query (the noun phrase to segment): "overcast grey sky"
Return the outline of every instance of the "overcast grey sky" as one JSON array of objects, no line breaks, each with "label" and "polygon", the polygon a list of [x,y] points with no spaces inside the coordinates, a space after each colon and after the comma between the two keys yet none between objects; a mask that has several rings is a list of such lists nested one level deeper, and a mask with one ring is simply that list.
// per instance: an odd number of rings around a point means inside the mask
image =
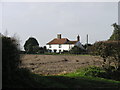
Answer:
[{"label": "overcast grey sky", "polygon": [[47,3],[40,2],[36,3],[32,2],[26,2],[28,3],[22,2],[15,3],[13,2],[9,2],[5,3],[5,1],[2,5],[2,32],[3,34],[7,28],[8,34],[9,36],[13,36],[16,32],[21,41],[21,45],[23,46],[25,42],[28,38],[32,36],[36,38],[40,44],[40,46],[44,46],[48,42],[54,38],[55,38],[58,33],[62,33],[62,37],[67,38],[71,40],[76,40],[77,35],[79,34],[81,38],[81,41],[83,44],[86,43],[86,34],[90,35],[89,36],[89,43],[93,43],[97,41],[106,40],[110,37],[113,31],[113,27],[111,25],[116,22],[118,22],[118,3],[116,2],[68,2],[45,2]]}]

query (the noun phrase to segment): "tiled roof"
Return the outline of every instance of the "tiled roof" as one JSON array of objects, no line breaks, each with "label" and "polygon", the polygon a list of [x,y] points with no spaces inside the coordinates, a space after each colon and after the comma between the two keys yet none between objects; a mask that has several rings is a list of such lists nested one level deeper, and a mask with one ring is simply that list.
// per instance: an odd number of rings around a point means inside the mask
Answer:
[{"label": "tiled roof", "polygon": [[78,42],[76,41],[70,41],[66,38],[60,38],[62,39],[56,38],[54,39],[48,43],[46,44],[74,44]]},{"label": "tiled roof", "polygon": [[54,39],[48,43],[46,44],[63,44],[69,41],[67,38],[62,38],[60,39],[56,38]]},{"label": "tiled roof", "polygon": [[69,41],[64,44],[74,44],[78,42],[79,41]]}]

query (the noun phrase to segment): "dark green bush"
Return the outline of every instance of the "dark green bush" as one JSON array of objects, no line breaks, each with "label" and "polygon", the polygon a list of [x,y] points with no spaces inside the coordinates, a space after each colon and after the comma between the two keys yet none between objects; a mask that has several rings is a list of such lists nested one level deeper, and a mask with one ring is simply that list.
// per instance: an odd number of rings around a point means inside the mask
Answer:
[{"label": "dark green bush", "polygon": [[99,41],[101,42],[96,42],[91,48],[91,53],[94,55],[99,55],[103,58],[103,62],[102,66],[105,70],[106,72],[105,76],[106,74],[105,78],[115,79],[116,80],[120,80],[120,77],[118,76],[120,73],[120,41]]},{"label": "dark green bush", "polygon": [[11,71],[15,70],[19,67],[20,61],[20,54],[19,56],[20,51],[18,47],[17,41],[13,38],[5,37],[3,35],[2,40],[2,60],[3,68],[4,70],[2,71],[8,71],[8,69]]},{"label": "dark green bush", "polygon": [[105,72],[106,71],[102,69],[102,68],[94,66],[90,66],[92,67],[86,68],[84,70],[84,75],[87,76],[99,77],[103,77],[103,75]]},{"label": "dark green bush", "polygon": [[81,54],[87,52],[85,50],[77,46],[74,46],[74,48],[73,46],[69,52],[71,54]]},{"label": "dark green bush", "polygon": [[16,39],[9,37],[4,36],[0,37],[1,39],[2,37],[2,89],[9,88],[30,88],[41,87],[40,84],[41,83],[38,83],[35,79],[33,75],[29,70],[25,68],[21,68],[19,67],[21,63],[20,60],[20,51],[18,47],[20,45],[18,44]]},{"label": "dark green bush", "polygon": [[96,55],[100,55],[103,59],[103,67],[106,68],[110,68],[108,67],[113,66],[117,69],[116,70],[120,68],[120,41],[99,41],[101,42],[96,42],[91,48],[91,54]]},{"label": "dark green bush", "polygon": [[18,47],[19,43],[18,45],[17,41],[13,38],[3,36],[1,37],[2,39],[2,69],[3,83],[3,87],[7,85],[9,85],[12,80],[12,77],[14,73],[18,70],[20,63],[20,54],[19,56],[20,51]]},{"label": "dark green bush", "polygon": [[109,79],[120,81],[120,76],[119,78],[120,72],[120,71],[117,70],[113,67],[112,66],[107,69],[105,69],[101,67],[92,66],[84,69],[83,68],[83,72],[85,76],[99,77]]},{"label": "dark green bush", "polygon": [[35,38],[31,37],[25,42],[24,46],[24,50],[25,48],[26,53],[30,54],[34,54],[38,52],[39,50],[39,44],[37,40]]}]

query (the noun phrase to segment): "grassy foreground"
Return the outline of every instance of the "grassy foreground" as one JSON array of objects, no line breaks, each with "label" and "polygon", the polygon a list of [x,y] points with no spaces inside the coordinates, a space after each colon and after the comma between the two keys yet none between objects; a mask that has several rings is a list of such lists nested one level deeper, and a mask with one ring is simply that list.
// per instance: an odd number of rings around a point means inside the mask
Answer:
[{"label": "grassy foreground", "polygon": [[111,80],[109,80],[101,78],[88,77],[82,76],[72,75],[74,76],[70,75],[52,76],[40,76],[36,75],[33,77],[37,78],[37,81],[41,84],[42,84],[43,87],[41,88],[116,88],[116,89],[120,87],[119,84],[120,86],[120,82]]},{"label": "grassy foreground", "polygon": [[47,76],[39,75],[35,74],[23,69],[24,70],[21,70],[17,73],[13,75],[13,78],[10,82],[7,87],[12,88],[10,87],[15,88],[69,88],[67,89],[74,88],[89,88],[89,90],[92,88],[95,88],[95,90],[96,90],[96,88],[108,89],[111,90],[111,89],[114,90],[119,90],[120,88],[120,81],[117,81],[105,79],[96,77],[85,76],[81,73],[83,72],[75,72],[67,74],[59,75],[54,75],[56,76],[50,75],[52,76]]}]

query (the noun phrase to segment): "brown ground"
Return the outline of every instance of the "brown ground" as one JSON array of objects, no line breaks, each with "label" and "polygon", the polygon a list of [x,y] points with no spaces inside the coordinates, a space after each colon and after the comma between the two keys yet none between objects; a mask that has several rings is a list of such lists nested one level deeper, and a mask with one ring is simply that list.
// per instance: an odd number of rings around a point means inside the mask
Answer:
[{"label": "brown ground", "polygon": [[100,57],[96,56],[86,56],[82,55],[84,56],[80,55],[82,56],[78,55],[76,56],[74,55],[22,55],[22,67],[26,67],[32,71],[33,72],[38,74],[51,75],[66,73],[72,72],[77,70],[78,69],[82,67],[84,67],[92,65],[101,65],[102,63],[102,59]]}]

